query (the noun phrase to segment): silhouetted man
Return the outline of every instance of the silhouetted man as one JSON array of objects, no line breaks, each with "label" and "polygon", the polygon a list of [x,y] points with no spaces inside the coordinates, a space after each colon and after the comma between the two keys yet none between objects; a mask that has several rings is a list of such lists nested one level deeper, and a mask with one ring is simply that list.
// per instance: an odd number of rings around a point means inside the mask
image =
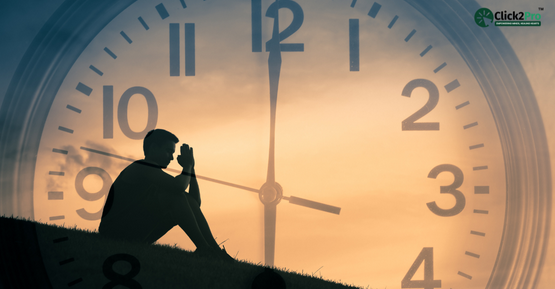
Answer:
[{"label": "silhouetted man", "polygon": [[[197,248],[196,253],[229,260],[233,260],[225,251],[220,249],[211,232],[208,224],[200,208],[201,201],[199,187],[195,176],[193,150],[186,144],[182,145],[177,160],[183,169],[181,174],[175,177],[168,174],[163,171],[173,159],[176,145],[179,141],[177,137],[166,130],[158,129],[149,132],[144,138],[143,147],[145,158],[134,162],[123,170],[112,185],[105,204],[99,229],[101,235],[152,244],[176,225],[180,226],[190,238]],[[189,192],[184,191],[189,187]]]}]

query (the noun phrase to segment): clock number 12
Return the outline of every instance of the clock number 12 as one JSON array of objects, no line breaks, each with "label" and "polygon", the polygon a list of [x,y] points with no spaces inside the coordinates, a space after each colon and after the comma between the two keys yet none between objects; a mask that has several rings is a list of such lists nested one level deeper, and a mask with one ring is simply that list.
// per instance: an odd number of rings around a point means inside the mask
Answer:
[{"label": "clock number 12", "polygon": [[[274,21],[278,21],[278,10],[284,8],[289,9],[293,14],[293,19],[289,26],[279,33],[277,41],[280,42],[280,51],[286,52],[297,51],[301,52],[304,51],[304,43],[281,43],[282,40],[284,40],[294,34],[302,26],[304,19],[304,13],[300,5],[294,1],[290,0],[279,0],[271,4],[268,8],[265,16],[267,17],[274,18]],[[251,0],[251,4],[252,38],[252,52],[262,52],[262,0]],[[268,51],[268,43],[274,39],[270,39],[266,44],[266,51]]]}]

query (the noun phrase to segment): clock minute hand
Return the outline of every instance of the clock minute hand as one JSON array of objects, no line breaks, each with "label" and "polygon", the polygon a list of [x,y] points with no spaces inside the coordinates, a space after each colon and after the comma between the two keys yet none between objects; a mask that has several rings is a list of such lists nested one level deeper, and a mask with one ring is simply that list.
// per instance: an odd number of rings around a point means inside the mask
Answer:
[{"label": "clock minute hand", "polygon": [[270,140],[269,157],[267,181],[270,184],[275,182],[275,170],[274,157],[275,153],[274,149],[275,145],[275,133],[276,111],[278,91],[281,67],[282,63],[279,35],[279,21],[277,16],[274,20],[272,39],[268,42],[267,47],[269,51],[268,66],[269,74],[270,96]]},{"label": "clock minute hand", "polygon": [[269,155],[267,177],[266,182],[261,189],[260,194],[261,200],[265,199],[268,194],[273,197],[268,198],[273,200],[268,202],[264,202],[264,256],[265,264],[269,266],[274,266],[275,243],[277,203],[280,198],[274,199],[278,195],[274,194],[279,186],[275,181],[275,165],[274,161],[275,151],[275,133],[276,111],[279,81],[282,61],[280,48],[279,31],[279,16],[275,15],[272,38],[267,44],[267,50],[269,50],[268,66],[269,74],[270,96],[270,134]]}]

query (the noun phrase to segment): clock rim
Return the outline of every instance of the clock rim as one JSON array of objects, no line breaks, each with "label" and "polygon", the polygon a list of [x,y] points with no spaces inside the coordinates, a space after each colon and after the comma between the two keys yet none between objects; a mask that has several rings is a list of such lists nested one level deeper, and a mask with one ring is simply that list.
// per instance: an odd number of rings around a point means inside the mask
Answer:
[{"label": "clock rim", "polygon": [[[437,27],[454,46],[466,62],[482,89],[494,117],[501,141],[504,159],[507,184],[507,200],[503,234],[495,265],[486,288],[534,288],[539,279],[545,256],[551,218],[551,171],[550,160],[539,155],[547,151],[547,139],[536,99],[524,70],[513,50],[499,28],[493,26],[485,29],[473,23],[473,12],[481,7],[475,1],[445,0],[437,1],[405,0]],[[19,216],[34,219],[33,191],[33,182],[36,158],[46,118],[59,88],[73,64],[94,37],[114,18],[136,0],[115,1],[107,0],[92,0],[78,1],[66,0],[50,18],[32,42],[21,61],[13,77],[0,110],[0,123],[4,124],[0,131],[0,141],[3,145],[0,151],[0,182],[3,193],[0,214]],[[520,155],[534,156],[519,160]],[[531,226],[534,230],[524,230],[524,226]],[[68,37],[67,30],[74,32]],[[471,14],[465,18],[460,14]],[[509,92],[504,94],[495,91]]]},{"label": "clock rim", "polygon": [[[505,165],[506,183],[507,188],[505,218],[502,238],[496,261],[486,288],[535,288],[540,276],[548,243],[551,215],[551,167],[549,158],[545,158],[548,153],[547,138],[538,105],[529,81],[519,60],[509,43],[498,27],[492,26],[486,29],[474,24],[474,12],[483,7],[474,1],[435,1],[405,0],[433,23],[449,40],[466,62],[482,89],[494,117],[501,143]],[[523,177],[530,172],[537,177],[536,181]],[[528,156],[522,159],[517,156]]]}]

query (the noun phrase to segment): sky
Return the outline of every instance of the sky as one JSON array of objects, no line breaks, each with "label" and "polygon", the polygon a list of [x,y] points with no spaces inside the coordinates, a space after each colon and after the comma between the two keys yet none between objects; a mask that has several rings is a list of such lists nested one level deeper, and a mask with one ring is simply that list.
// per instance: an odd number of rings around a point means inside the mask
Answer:
[{"label": "sky", "polygon": [[[325,73],[327,63],[322,63],[316,58],[307,60],[306,67],[321,66],[321,82],[311,87],[303,87],[303,69],[288,72],[284,68],[279,113],[284,120],[277,129],[292,132],[278,140],[278,177],[286,188],[294,187],[295,191],[287,191],[285,195],[294,195],[348,208],[357,202],[357,198],[343,198],[339,196],[322,198],[317,192],[329,187],[341,189],[344,184],[328,181],[324,184],[316,184],[319,178],[308,176],[307,170],[322,170],[314,174],[324,174],[344,162],[350,165],[359,155],[357,149],[349,147],[350,142],[367,143],[385,155],[395,154],[394,149],[388,154],[388,144],[376,143],[374,138],[358,138],[353,136],[365,135],[357,124],[361,122],[372,123],[372,118],[367,118],[367,109],[353,110],[349,102],[381,108],[375,113],[383,115],[381,119],[385,124],[387,118],[396,116],[387,112],[392,109],[379,101],[361,101],[362,95],[352,94],[351,99],[343,98],[339,101],[334,101],[334,96],[345,92],[327,89],[324,83],[333,81],[334,77],[344,77],[339,74]],[[177,131],[178,136],[186,136],[187,141],[195,144],[195,152],[199,161],[198,170],[204,170],[208,176],[227,180],[257,188],[264,182],[267,151],[267,103],[256,96],[259,91],[266,91],[263,74],[265,70],[257,70],[258,64],[267,61],[263,56],[251,63],[252,67],[241,65],[241,56],[237,56],[236,63],[229,64],[235,71],[233,79],[228,79],[226,75],[213,68],[212,73],[203,75],[200,64],[198,73],[200,77],[206,77],[205,82],[224,87],[239,83],[233,91],[224,91],[230,95],[227,101],[217,93],[205,87],[187,83],[187,78],[172,85],[187,89],[182,95],[205,95],[203,99],[194,100],[187,107],[202,104],[206,111],[184,110],[170,103],[160,103],[160,109],[170,114],[183,115],[183,120],[199,130]],[[553,35],[555,28],[551,20],[555,6],[547,1],[526,2],[522,1],[492,1],[478,1],[478,3],[493,10],[537,11],[539,7],[543,7],[541,27],[507,27],[501,29],[517,54],[528,76],[540,107],[551,152],[555,151],[555,116],[549,112],[555,108],[551,85],[555,79],[555,56],[553,50],[555,40],[546,35]],[[6,39],[0,47],[0,100],[3,99],[11,77],[25,50],[42,25],[62,1],[30,1],[6,2],[0,3],[1,36]],[[350,229],[329,215],[315,213],[309,210],[302,210],[290,205],[286,207],[284,203],[278,210],[278,214],[283,211],[284,223],[296,226],[282,231],[281,240],[290,245],[283,245],[282,250],[299,254],[295,246],[302,243],[298,232],[311,231],[312,237],[321,240],[332,238],[331,242],[342,242],[340,234],[325,233],[326,224],[335,228],[343,226],[347,236]],[[223,219],[260,229],[261,206],[258,200],[252,197],[253,193],[227,189],[230,195],[206,196],[206,203],[215,202],[232,205],[234,209],[244,210],[248,214],[235,214],[233,210],[227,211],[222,205],[209,216],[218,224],[226,224],[218,221]],[[66,167],[74,166],[75,174],[85,163],[109,168],[113,178],[127,164],[78,151],[77,143],[63,148],[80,156],[59,165]],[[213,230],[224,236],[232,236],[228,248],[244,256],[240,244],[245,244],[260,249],[262,241],[260,234],[248,230],[242,234],[242,239],[226,230],[226,226],[216,225]],[[86,146],[124,155],[126,157],[141,158],[140,146],[136,145],[130,150],[129,143],[103,142],[87,141],[87,136],[76,134]],[[375,240],[380,237],[380,232],[387,231],[388,221],[408,214],[381,212],[378,206],[372,218],[382,218],[385,223],[378,225],[375,231],[370,232],[364,237]],[[547,288],[555,279],[555,255],[550,249],[539,288]],[[393,69],[369,74],[379,82],[381,77],[399,76],[399,80],[391,86],[401,87],[415,75],[409,69],[404,76]],[[374,159],[382,165],[378,167],[366,166],[364,170],[371,170],[374,175],[392,175],[396,174],[395,162],[388,168],[377,154]],[[339,148],[352,153],[332,166],[317,153],[332,153]],[[335,123],[351,118],[353,123],[342,126],[351,128],[347,135],[333,134]],[[137,73],[148,74],[158,60],[153,53]],[[129,71],[106,61],[99,60],[107,70],[113,69],[115,75],[123,75]],[[114,85],[114,93],[117,97],[124,92],[125,88],[136,84],[119,81]],[[85,185],[89,191],[99,190],[99,179],[89,178]],[[344,174],[339,170],[337,179],[350,180],[354,183],[363,176]],[[423,104],[417,104],[412,107],[405,107],[397,112],[399,116],[407,116]],[[343,211],[343,217],[360,218],[366,213],[362,211]],[[129,114],[130,123],[137,123],[134,130],[144,126],[139,115]],[[292,97],[298,94],[317,95],[329,101],[319,105],[319,99]],[[198,53],[211,53],[210,49],[218,49],[200,41]],[[134,61],[134,53],[142,53],[136,49],[126,55],[119,56],[120,61]],[[159,127],[176,127],[173,120],[160,118]],[[355,246],[367,246],[367,243],[353,243],[352,256],[346,259],[352,261],[358,258]],[[376,187],[376,193],[394,185],[398,181],[393,178],[388,182],[382,183],[383,188]],[[203,185],[202,191],[222,191],[220,187],[207,183]],[[301,269],[305,265],[301,260],[283,261],[284,266],[291,264]],[[327,243],[320,241],[312,249],[312,256],[317,256],[317,249],[328,247]],[[445,147],[460,141],[455,134],[451,137],[448,133]],[[284,53],[284,66],[299,59]],[[400,201],[375,193],[374,198],[384,201]],[[172,94],[172,88],[154,90],[155,94]],[[102,204],[100,199],[95,205],[86,207],[91,212],[100,209]],[[153,87],[158,79],[151,79],[140,84],[146,87]],[[444,230],[450,226],[446,223],[426,233],[433,236],[435,230]],[[250,106],[238,106],[235,102],[239,97],[248,102]],[[427,143],[414,141],[416,149],[425,150]],[[246,253],[247,258],[256,260],[260,258],[260,253]],[[103,47],[102,39],[98,39],[98,43],[92,42],[90,49]],[[256,175],[242,176],[241,171],[257,171]],[[168,237],[169,243],[184,236],[176,231],[174,239]],[[311,165],[295,162],[299,157],[304,157]],[[376,246],[387,246],[388,240],[375,241]],[[452,79],[438,77],[433,81],[446,83]],[[306,119],[305,113],[310,108],[313,123]],[[144,107],[143,103],[130,101],[130,106]],[[441,111],[429,117],[444,117],[446,112]],[[428,160],[430,169],[441,160]],[[324,141],[327,145],[318,147],[320,151],[309,151]],[[322,260],[324,276],[330,266]],[[407,159],[416,160],[411,156],[400,155],[397,160]],[[372,258],[380,252],[368,252],[366,258]],[[234,113],[226,112],[225,107],[235,107]],[[223,33],[222,41],[229,40],[230,34]],[[437,183],[428,183],[429,188],[436,190]],[[217,58],[226,58],[224,54],[216,56],[215,63],[221,62]],[[555,248],[555,238],[551,238],[550,248]],[[211,168],[207,164],[220,163],[219,167]],[[471,96],[473,89],[469,88],[463,92]],[[318,130],[323,121],[327,130]],[[191,244],[184,243],[183,248],[192,249]],[[338,114],[335,119],[330,116],[332,110]],[[411,247],[406,253],[416,256]],[[307,267],[307,270],[316,271],[319,267]],[[99,81],[94,87],[100,87],[105,81]],[[480,124],[488,121],[487,117],[479,120]],[[49,162],[49,159],[41,158],[38,162]],[[436,42],[433,47],[440,47],[442,43]],[[253,85],[252,78],[261,80]],[[365,35],[363,30],[361,39],[364,44]],[[451,203],[439,203],[447,208]],[[420,233],[415,229],[409,236]],[[384,53],[381,57],[387,60],[388,54]],[[133,39],[140,44],[140,36]],[[482,112],[474,112],[474,116],[482,115]],[[88,62],[75,65],[88,66]],[[460,78],[461,84],[468,79]],[[402,102],[400,97],[394,105]],[[463,118],[456,120],[462,122],[467,121]],[[42,186],[57,186],[49,183]],[[235,114],[240,114],[242,118],[237,118]],[[449,126],[449,121],[441,124]],[[99,132],[100,128],[90,128]],[[402,134],[397,139],[403,141]],[[449,52],[445,52],[445,56],[449,57]],[[383,94],[390,93],[384,89]],[[373,227],[377,224],[366,224]],[[420,97],[416,93],[413,98]],[[360,191],[361,195],[368,192]],[[202,33],[200,26],[198,34]],[[452,162],[459,160],[455,157]],[[444,182],[449,183],[448,177]],[[457,104],[453,99],[453,106]],[[341,272],[334,276],[341,276]]]}]

